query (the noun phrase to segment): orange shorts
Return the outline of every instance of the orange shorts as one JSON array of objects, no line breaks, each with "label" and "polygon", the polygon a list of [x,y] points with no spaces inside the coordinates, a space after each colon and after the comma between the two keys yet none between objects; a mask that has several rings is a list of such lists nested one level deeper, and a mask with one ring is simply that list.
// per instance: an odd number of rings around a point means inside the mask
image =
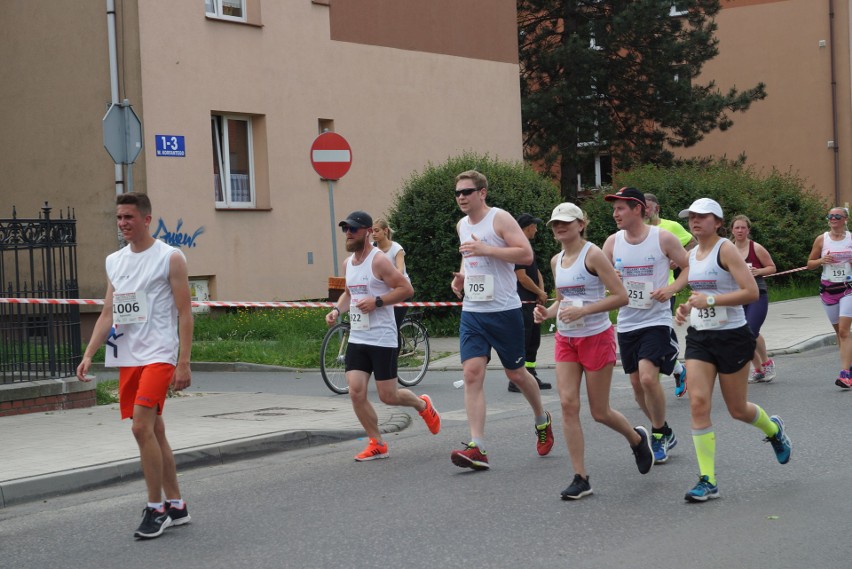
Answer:
[{"label": "orange shorts", "polygon": [[122,419],[132,418],[134,406],[138,405],[150,408],[156,407],[158,416],[162,414],[168,389],[174,376],[175,366],[167,363],[156,363],[143,366],[119,368],[119,396],[121,415]]},{"label": "orange shorts", "polygon": [[555,362],[575,362],[580,364],[585,370],[596,371],[616,362],[616,345],[613,326],[598,334],[587,337],[566,337],[556,333],[555,356]]}]

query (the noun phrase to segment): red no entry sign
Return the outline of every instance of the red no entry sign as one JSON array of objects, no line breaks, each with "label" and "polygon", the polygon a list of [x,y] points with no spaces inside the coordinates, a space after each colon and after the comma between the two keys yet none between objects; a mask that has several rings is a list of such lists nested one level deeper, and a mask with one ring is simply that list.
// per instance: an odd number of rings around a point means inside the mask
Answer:
[{"label": "red no entry sign", "polygon": [[344,176],[350,169],[352,161],[351,149],[349,143],[339,134],[332,132],[325,132],[315,139],[311,147],[311,163],[314,169],[324,180],[337,180]]}]

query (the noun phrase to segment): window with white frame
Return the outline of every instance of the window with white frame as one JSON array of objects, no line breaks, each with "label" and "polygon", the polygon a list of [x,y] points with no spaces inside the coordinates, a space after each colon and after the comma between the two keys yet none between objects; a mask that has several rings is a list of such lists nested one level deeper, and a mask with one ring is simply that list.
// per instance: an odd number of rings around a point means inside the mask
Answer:
[{"label": "window with white frame", "polygon": [[598,188],[604,185],[612,185],[612,159],[610,155],[605,153],[595,153],[581,158],[577,174],[577,190],[581,191],[588,188]]},{"label": "window with white frame", "polygon": [[225,19],[231,19],[239,21],[246,21],[245,0],[205,0],[205,11],[208,16]]},{"label": "window with white frame", "polygon": [[213,159],[213,178],[215,203],[217,208],[255,208],[256,202],[254,175],[251,117],[232,115],[212,115],[211,124]]},{"label": "window with white frame", "polygon": [[682,16],[687,15],[687,11],[685,7],[681,6],[678,6],[678,2],[672,2],[672,4],[670,12],[670,16]]}]

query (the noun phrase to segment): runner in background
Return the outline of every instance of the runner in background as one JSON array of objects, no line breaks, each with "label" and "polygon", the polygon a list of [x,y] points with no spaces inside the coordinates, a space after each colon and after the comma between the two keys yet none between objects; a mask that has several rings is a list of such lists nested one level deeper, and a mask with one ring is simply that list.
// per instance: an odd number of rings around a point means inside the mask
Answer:
[{"label": "runner in background", "polygon": [[749,326],[756,339],[756,347],[754,357],[752,361],[754,369],[749,379],[749,383],[771,382],[777,375],[774,361],[768,357],[765,340],[760,333],[761,328],[768,314],[768,294],[767,285],[764,277],[776,273],[776,267],[769,252],[761,245],[750,239],[751,222],[746,215],[737,215],[733,217],[731,227],[732,239],[740,255],[745,261],[756,281],[759,292],[758,300],[744,306],[745,316]]},{"label": "runner in background", "polygon": [[826,218],[830,229],[815,239],[807,264],[808,269],[822,269],[819,291],[826,314],[836,333],[840,356],[841,369],[834,384],[844,389],[852,389],[852,372],[849,367],[852,362],[852,338],[850,338],[850,326],[852,326],[852,289],[849,284],[852,273],[852,236],[847,229],[848,211],[841,207],[831,208]]},{"label": "runner in background", "polygon": [[[522,308],[524,323],[525,355],[525,366],[538,383],[540,390],[548,390],[553,387],[550,383],[541,381],[536,370],[537,353],[541,343],[541,324],[534,321],[534,310],[536,305],[543,304],[547,301],[548,295],[544,287],[543,277],[538,268],[536,255],[533,248],[533,259],[531,263],[526,265],[515,265],[515,271],[517,279],[517,291],[520,298],[523,303]],[[522,213],[517,218],[518,223],[527,238],[531,243],[538,231],[538,225],[543,221],[527,213]],[[507,386],[509,392],[521,393],[516,384],[510,381]]]},{"label": "runner in background", "polygon": [[[673,233],[678,239],[683,247],[688,251],[694,247],[696,242],[692,235],[677,221],[664,219],[659,216],[660,208],[658,199],[653,193],[645,193],[646,207],[645,220],[647,224],[659,227]],[[678,360],[671,375],[675,381],[675,397],[681,397],[687,392],[687,380],[686,369]],[[680,268],[671,260],[668,284],[672,284],[680,272]],[[670,299],[670,308],[674,313],[675,305],[675,296]],[[672,339],[676,345],[678,340],[673,327],[672,330]]]},{"label": "runner in background", "polygon": [[[378,219],[373,223],[372,230],[372,234],[375,246],[390,259],[395,268],[410,282],[410,278],[407,272],[405,259],[406,253],[402,245],[392,240],[393,230],[385,219]],[[408,307],[402,306],[394,306],[394,313],[397,329],[400,328],[403,320],[408,311]],[[405,302],[410,301],[411,297],[402,301]]]}]

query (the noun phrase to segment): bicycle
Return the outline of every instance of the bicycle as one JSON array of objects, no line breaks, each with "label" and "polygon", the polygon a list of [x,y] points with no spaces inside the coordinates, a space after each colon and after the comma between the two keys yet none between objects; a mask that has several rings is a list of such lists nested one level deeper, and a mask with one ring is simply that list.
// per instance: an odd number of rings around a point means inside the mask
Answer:
[{"label": "bicycle", "polygon": [[[427,371],[431,352],[428,331],[422,321],[422,311],[411,311],[403,319],[399,329],[398,382],[405,387],[412,387],[421,382]],[[350,325],[348,321],[342,320],[328,330],[322,342],[320,354],[320,369],[323,380],[334,393],[345,394],[349,391],[345,376],[345,356],[349,338]]]}]

